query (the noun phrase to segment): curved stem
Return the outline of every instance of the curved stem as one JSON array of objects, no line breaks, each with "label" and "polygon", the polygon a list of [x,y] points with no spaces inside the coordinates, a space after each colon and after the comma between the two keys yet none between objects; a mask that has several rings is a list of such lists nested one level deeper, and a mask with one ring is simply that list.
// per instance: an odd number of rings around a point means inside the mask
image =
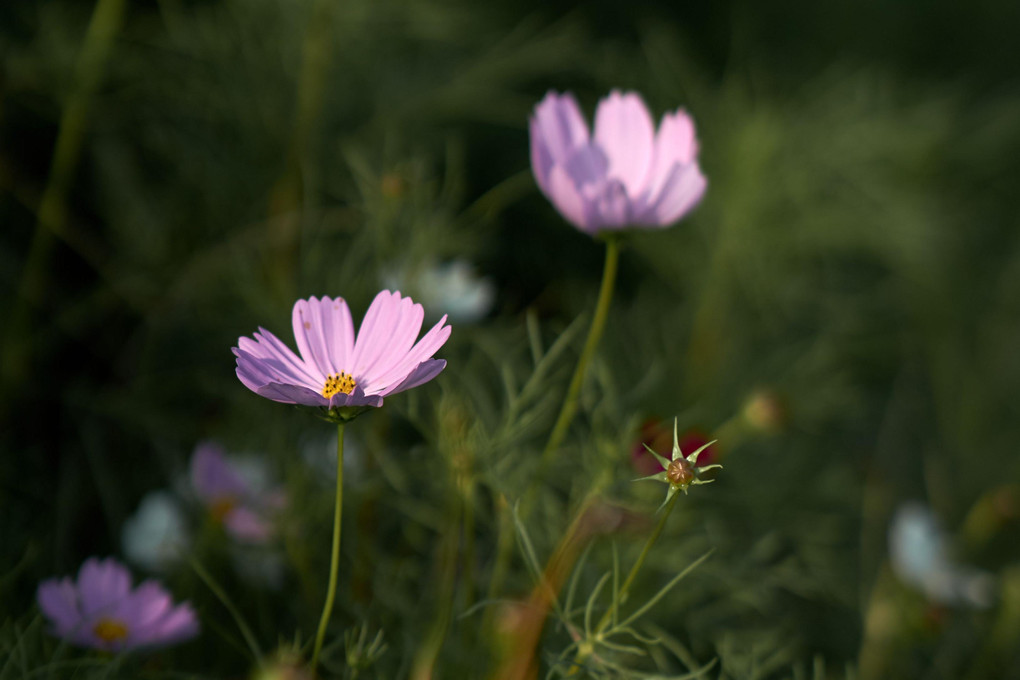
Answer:
[{"label": "curved stem", "polygon": [[313,677],[317,670],[318,660],[333,605],[336,590],[341,532],[343,473],[344,422],[339,422],[338,427],[336,494],[330,572],[326,598],[315,641],[311,665]]},{"label": "curved stem", "polygon": [[602,336],[614,290],[619,256],[619,236],[613,235],[607,238],[607,247],[602,280],[595,312],[590,329],[576,367],[559,415],[542,454],[541,462],[542,470],[548,465],[553,455],[559,447],[576,412],[581,389],[588,365],[593,357]]}]

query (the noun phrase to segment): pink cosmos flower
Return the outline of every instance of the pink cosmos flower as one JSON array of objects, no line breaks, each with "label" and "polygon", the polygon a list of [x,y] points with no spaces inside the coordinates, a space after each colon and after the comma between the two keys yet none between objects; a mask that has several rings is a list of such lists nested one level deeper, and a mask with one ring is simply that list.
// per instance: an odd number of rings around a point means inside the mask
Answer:
[{"label": "pink cosmos flower", "polygon": [[647,106],[637,93],[613,91],[597,106],[593,137],[574,97],[569,93],[561,95],[551,91],[536,107],[530,120],[531,164],[538,186],[564,217],[584,232],[591,234],[630,227],[665,227],[678,220],[700,201],[707,183],[697,163],[698,146],[692,120],[682,108],[664,115],[657,132]]},{"label": "pink cosmos flower", "polygon": [[55,635],[75,645],[114,652],[143,647],[168,646],[195,636],[199,631],[199,623],[189,603],[174,605],[171,597],[158,582],[149,580],[132,589],[130,571],[111,557],[104,560],[89,558],[80,568],[76,583],[68,577],[43,581],[38,588],[37,599],[40,608],[51,623]]},{"label": "pink cosmos flower", "polygon": [[292,325],[300,356],[295,354],[273,334],[261,327],[252,338],[242,337],[233,351],[236,356],[236,374],[243,384],[259,395],[279,402],[336,409],[381,406],[385,397],[425,383],[441,373],[447,361],[430,358],[447,340],[451,331],[444,316],[415,344],[424,316],[423,307],[397,292],[382,291],[373,300],[356,335],[348,306],[342,298],[297,300],[293,308]]},{"label": "pink cosmos flower", "polygon": [[274,526],[272,515],[283,508],[287,501],[281,490],[263,488],[267,486],[245,476],[240,466],[228,459],[222,447],[212,442],[202,442],[196,449],[192,457],[190,467],[191,482],[197,496],[208,509],[214,520],[221,522],[230,535],[243,542],[256,544],[268,541],[273,534]]}]

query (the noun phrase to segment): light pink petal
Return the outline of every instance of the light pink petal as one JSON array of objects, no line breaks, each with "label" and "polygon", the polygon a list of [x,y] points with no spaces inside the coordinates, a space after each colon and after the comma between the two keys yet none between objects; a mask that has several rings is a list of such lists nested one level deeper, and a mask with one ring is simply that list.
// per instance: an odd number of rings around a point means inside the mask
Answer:
[{"label": "light pink petal", "polygon": [[237,357],[236,375],[244,385],[261,396],[283,403],[298,404],[314,406],[326,404],[326,400],[321,396],[321,384],[312,388],[302,384],[292,384],[286,378],[281,376],[264,361],[256,359],[242,350],[235,348],[234,352]]},{"label": "light pink petal", "polygon": [[225,526],[231,535],[244,542],[253,543],[265,543],[272,534],[272,524],[248,508],[238,507],[229,513],[225,519]]},{"label": "light pink petal", "polygon": [[658,195],[676,164],[685,165],[694,161],[698,151],[693,121],[683,109],[679,109],[674,113],[664,115],[655,138],[655,146],[652,167],[648,178],[646,198],[650,201]]},{"label": "light pink petal", "polygon": [[529,122],[532,167],[538,184],[545,194],[549,194],[548,183],[549,173],[554,165],[565,163],[576,148],[587,143],[589,139],[589,130],[576,101],[571,94],[558,95],[551,90],[536,107],[534,114]]},{"label": "light pink petal", "polygon": [[358,338],[358,342],[365,342],[365,349],[354,369],[356,379],[372,385],[375,377],[388,371],[402,359],[412,347],[419,333],[424,316],[424,311],[421,305],[414,303],[409,297],[399,298],[398,292],[386,304],[386,314],[380,315],[379,320],[373,327],[369,336],[363,331]]},{"label": "light pink petal", "polygon": [[586,202],[563,167],[554,165],[549,178],[549,198],[563,217],[580,229],[587,231],[589,226],[586,209]]},{"label": "light pink petal", "polygon": [[436,377],[445,367],[447,362],[443,360],[429,359],[419,365],[401,382],[387,389],[383,396],[387,396],[407,390],[425,383]]},{"label": "light pink petal", "polygon": [[226,458],[224,450],[219,445],[209,442],[203,442],[198,445],[192,456],[190,467],[191,483],[200,499],[207,503],[212,503],[225,498],[239,498],[244,496],[248,490],[244,480],[239,476]]},{"label": "light pink petal", "polygon": [[605,151],[609,161],[608,176],[621,180],[629,196],[638,196],[644,191],[653,156],[654,124],[649,111],[639,95],[632,93],[622,94],[618,91],[614,91],[599,103],[595,118],[595,143]]},{"label": "light pink petal", "polygon": [[701,200],[708,183],[695,162],[684,166],[675,166],[659,195],[639,219],[639,223],[657,226],[667,226],[678,220],[695,206]]},{"label": "light pink petal", "polygon": [[452,327],[444,325],[448,317],[444,315],[437,324],[430,329],[389,371],[378,376],[373,383],[367,385],[365,389],[374,394],[385,394],[392,393],[391,387],[402,382],[417,366],[430,357],[448,340]]},{"label": "light pink petal", "polygon": [[277,362],[281,371],[295,381],[307,381],[315,383],[321,382],[326,376],[320,376],[317,368],[292,352],[280,339],[264,328],[260,327],[254,334],[255,342],[246,337],[238,337],[238,347],[251,355],[260,359],[271,359]]},{"label": "light pink petal", "polygon": [[[292,318],[292,325],[295,338],[301,357],[309,364],[315,367],[325,377],[338,371],[332,364],[328,343],[329,319],[324,318],[322,306],[317,298],[312,297],[307,300],[298,300],[293,307]],[[331,301],[327,298],[323,299],[327,301],[327,310]]]},{"label": "light pink petal", "polygon": [[111,558],[101,561],[95,558],[89,558],[80,568],[77,584],[83,617],[90,618],[110,610],[127,597],[131,588],[131,575],[125,567]]},{"label": "light pink petal", "polygon": [[200,630],[199,623],[194,611],[189,603],[183,603],[176,607],[163,617],[153,629],[151,635],[151,644],[166,645],[177,643],[191,638],[197,635]]},{"label": "light pink petal", "polygon": [[329,408],[357,407],[363,406],[380,407],[383,403],[383,398],[374,392],[367,395],[361,386],[356,386],[353,392],[349,395],[342,393],[338,393],[331,398],[328,405]]},{"label": "light pink petal", "polygon": [[51,621],[57,634],[62,636],[67,634],[79,625],[81,617],[78,607],[77,593],[73,584],[69,578],[53,579],[42,582],[37,590],[37,601],[41,610]]},{"label": "light pink petal", "polygon": [[618,229],[630,226],[632,222],[632,212],[630,200],[622,183],[615,179],[606,183],[601,192],[594,200],[589,202],[590,225],[600,228]]}]

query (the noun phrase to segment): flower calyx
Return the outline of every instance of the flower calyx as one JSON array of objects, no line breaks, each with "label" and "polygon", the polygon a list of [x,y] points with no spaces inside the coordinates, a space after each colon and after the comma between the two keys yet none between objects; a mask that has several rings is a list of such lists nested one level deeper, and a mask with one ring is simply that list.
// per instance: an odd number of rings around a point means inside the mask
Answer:
[{"label": "flower calyx", "polygon": [[664,471],[634,480],[636,481],[653,480],[662,482],[668,485],[666,497],[660,509],[666,505],[678,492],[682,491],[686,494],[689,486],[707,484],[715,480],[702,478],[703,473],[715,469],[721,469],[722,465],[714,464],[698,467],[697,462],[699,455],[716,442],[714,440],[703,445],[685,457],[679,446],[677,422],[676,418],[674,422],[673,445],[671,459],[666,459],[645,443],[646,450],[655,457],[662,467]]}]

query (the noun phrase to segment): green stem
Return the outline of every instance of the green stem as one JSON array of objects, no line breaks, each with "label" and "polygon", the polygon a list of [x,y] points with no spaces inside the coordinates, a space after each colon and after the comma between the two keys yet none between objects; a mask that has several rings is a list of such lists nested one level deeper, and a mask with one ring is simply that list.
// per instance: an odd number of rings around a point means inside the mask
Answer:
[{"label": "green stem", "polygon": [[601,338],[612,299],[619,259],[620,240],[618,236],[613,235],[607,238],[607,247],[602,280],[593,320],[559,415],[545,447],[541,459],[541,469],[545,469],[558,449],[576,413],[581,389],[588,365],[593,357]]},{"label": "green stem", "polygon": [[311,665],[313,676],[316,672],[319,657],[333,605],[336,589],[341,531],[343,476],[344,422],[339,422],[338,427],[336,493],[330,572],[326,598],[315,641]]},{"label": "green stem", "polygon": [[629,590],[652,547],[662,532],[669,516],[680,495],[676,492],[665,507],[654,530],[648,539],[640,555],[628,574],[619,591],[614,598],[613,603],[600,620],[595,631],[596,636],[605,630],[618,607],[624,603],[627,597]]}]

